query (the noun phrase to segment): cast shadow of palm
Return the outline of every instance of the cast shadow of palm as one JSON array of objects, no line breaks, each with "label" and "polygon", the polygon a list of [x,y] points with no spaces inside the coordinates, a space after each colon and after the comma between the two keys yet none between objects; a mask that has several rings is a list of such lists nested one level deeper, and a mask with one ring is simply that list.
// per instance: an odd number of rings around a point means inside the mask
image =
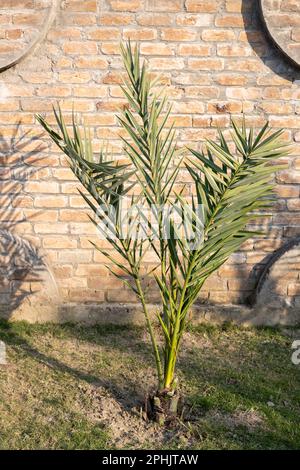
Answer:
[{"label": "cast shadow of palm", "polygon": [[41,166],[42,152],[45,148],[39,141],[40,136],[31,137],[29,132],[21,134],[20,123],[17,124],[11,137],[5,137],[0,129],[0,179],[1,197],[0,222],[0,315],[8,320],[13,313],[31,293],[31,283],[37,281],[45,268],[43,260],[35,246],[22,234],[21,225],[30,223],[30,216],[24,214],[24,208],[30,207],[31,195],[23,193],[26,183],[32,179]]},{"label": "cast shadow of palm", "polygon": [[[274,354],[286,362],[282,369],[291,368],[288,347],[282,342],[275,344],[258,342],[256,356],[254,356],[248,346],[247,340],[234,350],[230,349],[230,356],[225,357],[221,347],[216,349],[216,342],[212,348],[201,347],[194,349],[192,344],[188,344],[188,334],[177,366],[181,382],[188,381],[198,389],[188,395],[186,419],[201,427],[201,420],[211,415],[217,426],[217,418],[213,413],[219,411],[218,405],[226,407],[226,401],[240,404],[248,409],[250,402],[255,402],[257,406],[264,408],[272,391],[277,390],[278,386],[282,387],[282,379],[279,368],[266,370],[266,360],[273,355],[273,347],[276,348]],[[101,397],[103,388],[120,405],[120,409],[132,414],[132,407],[138,408],[142,406],[146,390],[145,386],[149,385],[149,376],[142,382],[139,375],[118,372],[111,363],[112,373],[99,368],[98,358],[92,363],[87,362],[79,367],[70,365],[70,357],[64,357],[65,346],[63,342],[59,357],[57,347],[53,353],[56,357],[37,349],[23,334],[16,334],[9,323],[5,323],[0,330],[0,338],[13,348],[24,353],[35,361],[58,373],[67,374],[82,382],[93,386],[97,397],[97,389]],[[131,357],[131,361],[139,366],[145,373],[149,368],[149,363],[152,358],[150,345],[145,342],[144,330],[140,328],[133,329],[132,326],[119,326],[99,325],[91,327],[80,325],[64,324],[57,327],[57,333],[62,342],[70,340],[78,342],[78,346],[90,344],[93,348],[97,346],[105,351],[106,355],[116,359],[128,353]],[[271,448],[294,448],[294,440],[283,431],[275,434],[271,429],[262,427],[256,430],[256,441],[267,439]],[[228,397],[220,401],[207,405],[207,394],[212,392],[221,397]],[[164,442],[166,446],[174,437],[167,428],[164,433]],[[285,406],[281,405],[275,412],[285,419]],[[295,395],[300,387],[300,375],[295,378]],[[255,381],[251,378],[255,368]],[[51,328],[52,334],[56,335],[55,328]],[[153,378],[151,385],[155,385],[153,368]],[[268,385],[266,388],[266,372],[268,377]],[[286,382],[285,389],[289,388],[290,383]],[[229,417],[235,411],[227,411]],[[46,332],[41,328],[41,337]],[[251,442],[254,434],[248,436]],[[245,432],[243,426],[240,431]]]},{"label": "cast shadow of palm", "polygon": [[[24,186],[32,179],[37,179],[37,173],[42,166],[43,152],[44,148],[38,143],[38,137],[32,140],[28,134],[20,135],[20,125],[17,125],[12,138],[7,138],[0,132],[0,175],[1,197],[0,236],[0,338],[12,348],[23,351],[28,357],[54,371],[70,375],[80,381],[92,384],[96,389],[101,387],[107,390],[116,400],[124,410],[129,410],[135,405],[143,404],[144,397],[141,390],[137,391],[138,400],[135,399],[136,393],[132,393],[133,388],[137,385],[127,380],[123,385],[111,378],[103,378],[100,374],[96,374],[84,369],[79,369],[70,365],[62,358],[55,358],[53,353],[44,352],[41,347],[36,347],[14,329],[13,323],[6,321],[11,319],[14,312],[32,295],[31,284],[41,279],[43,272],[47,267],[37,248],[32,244],[29,236],[18,229],[22,224],[30,221],[28,216],[23,213],[23,204],[31,206],[30,201],[31,196],[24,192]],[[91,329],[82,326],[78,340],[90,339],[91,331],[99,327]],[[145,349],[145,355],[151,357],[151,347],[147,345]],[[117,352],[118,346],[114,345],[113,349]],[[34,210],[34,215],[38,214],[38,210]],[[31,150],[27,150],[29,142]],[[129,397],[133,397],[130,402]]]},{"label": "cast shadow of palm", "polygon": [[[209,348],[197,354],[189,354],[182,358],[181,366],[185,375],[191,380],[198,380],[203,393],[197,393],[191,396],[190,400],[195,403],[194,413],[201,417],[212,413],[221,411],[229,416],[239,410],[239,408],[247,410],[268,408],[267,404],[271,396],[276,396],[277,391],[280,390],[276,403],[276,415],[285,420],[287,411],[284,396],[291,396],[289,380],[293,377],[294,397],[294,405],[297,405],[298,395],[300,388],[300,375],[291,362],[290,357],[290,347],[282,341],[277,343],[272,341],[272,329],[270,329],[270,341],[259,340],[253,353],[251,342],[246,338],[241,342],[239,347],[233,348],[231,341],[227,345],[229,352],[226,359],[222,350],[226,345],[226,340],[218,350]],[[240,422],[236,428],[236,432],[248,433],[248,437],[255,436],[257,441],[268,442],[271,449],[295,449],[295,439],[284,429],[275,431],[271,427],[260,425],[247,432],[247,424],[246,419],[244,423]],[[290,378],[283,379],[282,372],[289,370]],[[229,431],[233,430],[230,420],[227,425]],[[278,358],[279,363],[274,366],[274,357]],[[241,405],[236,407],[237,402]]]},{"label": "cast shadow of palm", "polygon": [[[70,357],[66,357],[64,353],[60,352],[60,358],[54,357],[58,351],[52,352],[42,352],[43,347],[35,347],[26,336],[15,331],[11,322],[0,321],[0,340],[20,354],[24,354],[43,366],[45,366],[56,374],[66,374],[76,379],[76,388],[80,387],[83,393],[93,393],[93,407],[91,411],[101,416],[102,410],[97,410],[103,397],[110,402],[114,401],[118,410],[118,414],[123,411],[128,416],[141,418],[141,410],[144,404],[147,391],[154,390],[155,384],[155,377],[154,368],[150,375],[150,383],[145,379],[142,383],[130,376],[111,374],[99,368],[96,363],[87,362],[79,368],[70,364]],[[77,340],[79,345],[88,343],[99,346],[99,349],[104,348],[110,354],[113,362],[125,352],[118,338],[119,334],[132,340],[130,351],[131,360],[136,360],[149,368],[149,363],[152,357],[151,345],[143,341],[143,331],[139,328],[132,334],[132,327],[124,325],[116,326],[104,325],[106,326],[97,325],[90,327],[84,325],[64,324],[57,327],[63,331],[63,339]],[[162,432],[165,445],[170,441],[170,431],[166,428]],[[111,370],[115,369],[112,363]],[[126,345],[126,354],[128,349]]]}]

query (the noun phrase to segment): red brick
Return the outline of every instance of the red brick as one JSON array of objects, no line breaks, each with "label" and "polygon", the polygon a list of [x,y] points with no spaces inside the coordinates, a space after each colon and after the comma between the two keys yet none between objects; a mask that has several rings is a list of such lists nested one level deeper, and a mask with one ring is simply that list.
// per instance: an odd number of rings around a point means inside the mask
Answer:
[{"label": "red brick", "polygon": [[63,237],[55,236],[51,236],[53,237],[47,237],[43,238],[43,247],[47,249],[47,248],[54,249],[76,249],[78,244],[77,240],[71,238],[67,236]]},{"label": "red brick", "polygon": [[64,83],[86,83],[90,81],[91,77],[92,76],[88,73],[90,72],[80,71],[67,71],[59,73],[59,81],[63,82]]},{"label": "red brick", "polygon": [[50,208],[58,208],[65,207],[68,205],[68,201],[66,197],[61,195],[55,195],[57,196],[51,195],[53,196],[37,196],[34,201],[34,203],[35,207]]},{"label": "red brick", "polygon": [[103,69],[107,69],[108,67],[108,63],[106,59],[100,56],[81,56],[76,58],[76,65],[78,68],[91,69],[96,69],[98,70]]},{"label": "red brick", "polygon": [[87,211],[82,211],[67,209],[63,210],[60,210],[59,215],[59,220],[63,222],[88,222],[89,220],[88,216],[86,212]]},{"label": "red brick", "polygon": [[[243,0],[226,0],[226,10],[231,13],[242,13],[243,4]],[[249,10],[249,7],[248,8]]]},{"label": "red brick", "polygon": [[79,264],[76,269],[75,274],[77,276],[97,277],[102,277],[108,275],[109,272],[106,267],[100,264],[99,265],[83,264]]},{"label": "red brick", "polygon": [[172,12],[176,12],[181,11],[181,10],[183,6],[183,0],[147,0],[147,10],[153,11]]},{"label": "red brick", "polygon": [[202,14],[200,15],[192,13],[187,13],[183,14],[180,14],[176,16],[176,22],[178,26],[185,26],[206,27],[212,24],[213,19],[213,15],[209,14]]},{"label": "red brick", "polygon": [[73,11],[96,12],[97,10],[97,0],[83,0],[85,1],[77,0],[78,1],[70,0],[65,0],[64,4],[64,8],[68,11]]},{"label": "red brick", "polygon": [[149,55],[174,55],[174,51],[172,47],[167,44],[157,43],[142,43],[140,47],[140,50],[142,54]]},{"label": "red brick", "polygon": [[[92,13],[88,14],[89,13],[72,13],[71,15],[69,11],[63,15],[63,18],[64,24],[78,26],[90,26],[96,24],[96,15]],[[50,30],[50,34],[51,36],[51,32]]]},{"label": "red brick", "polygon": [[119,13],[103,13],[100,15],[99,22],[100,26],[103,25],[112,26],[116,26],[129,25],[133,23],[133,18],[131,14]]},{"label": "red brick", "polygon": [[137,23],[142,26],[164,26],[171,25],[173,21],[173,15],[169,14],[162,14],[145,13],[137,15],[136,20],[137,18]]},{"label": "red brick", "polygon": [[179,55],[190,56],[209,56],[211,53],[211,47],[205,44],[206,45],[200,44],[180,44],[179,47],[178,51]]},{"label": "red brick", "polygon": [[142,1],[140,0],[108,0],[110,6],[112,10],[119,11],[125,11],[135,12],[142,8]]},{"label": "red brick", "polygon": [[219,4],[218,0],[209,0],[211,1],[203,0],[186,0],[185,4],[186,10],[191,12],[210,13],[214,13],[218,11]]},{"label": "red brick", "polygon": [[40,21],[40,14],[36,12],[37,13],[18,13],[14,14],[12,18],[13,24],[20,25],[30,25],[31,27],[34,25],[39,25]]},{"label": "red brick", "polygon": [[120,36],[121,34],[118,28],[105,28],[101,27],[91,31],[88,31],[87,34],[88,39],[97,40],[95,41],[110,40],[117,40]]},{"label": "red brick", "polygon": [[211,29],[207,29],[202,32],[202,36],[201,36],[204,41],[214,41],[218,42],[223,41],[233,41],[235,38],[235,34],[233,31],[229,30],[222,30],[217,29],[213,30]]},{"label": "red brick", "polygon": [[196,39],[197,35],[197,31],[187,29],[175,28],[165,28],[167,29],[162,29],[161,34],[162,40],[171,41],[191,41]]},{"label": "red brick", "polygon": [[223,44],[217,46],[217,55],[225,57],[238,57],[249,56],[252,54],[252,50],[250,46],[248,47],[244,45],[240,45],[236,44],[232,45],[223,45]]},{"label": "red brick", "polygon": [[130,28],[124,28],[123,33],[123,38],[126,39],[130,39],[134,41],[152,40],[157,38],[157,33],[156,29],[148,29],[142,28],[144,29]]},{"label": "red brick", "polygon": [[198,58],[196,59],[189,59],[188,64],[189,68],[192,69],[196,69],[200,71],[203,70],[222,70],[224,67],[224,63],[222,59],[214,58]]},{"label": "red brick", "polygon": [[97,43],[90,41],[82,42],[68,41],[70,42],[66,42],[63,46],[63,49],[64,53],[69,54],[76,55],[80,54],[85,55],[92,55],[97,54]]},{"label": "red brick", "polygon": [[240,28],[244,27],[245,23],[245,20],[242,15],[226,15],[226,14],[221,16],[217,16],[215,23],[216,27],[227,27]]},{"label": "red brick", "polygon": [[35,223],[34,225],[34,229],[35,233],[40,234],[56,234],[54,235],[60,234],[64,234],[68,233],[68,225],[63,223]]},{"label": "red brick", "polygon": [[175,58],[160,58],[158,59],[154,58],[150,58],[149,61],[149,66],[150,66],[152,70],[179,70],[184,68],[184,63],[183,59]]}]

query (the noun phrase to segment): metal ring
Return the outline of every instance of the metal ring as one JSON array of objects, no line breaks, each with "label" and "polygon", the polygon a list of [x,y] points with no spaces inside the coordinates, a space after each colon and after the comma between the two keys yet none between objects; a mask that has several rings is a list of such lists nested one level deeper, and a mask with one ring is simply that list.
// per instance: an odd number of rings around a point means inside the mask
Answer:
[{"label": "metal ring", "polygon": [[[299,68],[300,66],[300,61],[298,61],[287,52],[278,40],[278,39],[274,33],[273,29],[270,25],[266,14],[265,5],[265,0],[259,0],[259,4],[260,16],[268,36],[272,41],[276,48],[282,53],[283,53],[286,58],[296,66]],[[299,10],[299,14],[300,16],[300,12]],[[300,11],[300,6],[299,9]]]},{"label": "metal ring", "polygon": [[0,66],[0,73],[12,67],[17,64],[31,53],[34,48],[45,39],[46,36],[55,19],[59,3],[59,0],[52,0],[52,5],[46,21],[42,29],[38,35],[30,44],[23,53],[22,53],[16,58],[10,62],[3,66]]}]

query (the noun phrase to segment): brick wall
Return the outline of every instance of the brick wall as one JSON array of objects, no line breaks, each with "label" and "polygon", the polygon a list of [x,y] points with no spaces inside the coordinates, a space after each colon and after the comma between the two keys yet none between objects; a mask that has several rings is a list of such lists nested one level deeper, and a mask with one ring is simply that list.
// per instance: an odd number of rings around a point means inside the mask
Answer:
[{"label": "brick wall", "polygon": [[[124,102],[119,86],[122,72],[119,51],[119,41],[126,39],[138,40],[154,74],[159,74],[173,102],[173,112],[180,144],[199,148],[206,137],[215,138],[218,126],[228,128],[231,116],[246,114],[248,125],[261,126],[267,118],[273,128],[286,128],[284,139],[295,142],[293,154],[287,161],[289,167],[277,175],[277,199],[273,216],[262,221],[268,233],[264,239],[249,241],[205,286],[200,299],[212,303],[243,303],[252,290],[258,275],[271,253],[289,238],[300,234],[300,158],[299,154],[300,130],[300,71],[291,66],[267,38],[258,17],[257,2],[252,0],[85,0],[63,0],[54,23],[46,39],[31,55],[14,67],[0,74],[0,148],[1,228],[21,237],[39,250],[40,264],[45,263],[57,288],[57,299],[61,304],[69,302],[130,302],[135,300],[132,293],[110,276],[103,265],[103,256],[92,248],[89,240],[97,241],[97,235],[87,217],[85,205],[77,190],[78,186],[66,164],[64,158],[42,133],[35,121],[34,113],[45,113],[52,123],[51,107],[58,99],[68,119],[74,104],[91,127],[95,148],[99,150],[103,140],[108,139],[115,154],[122,154],[115,112]],[[19,306],[40,291],[40,305],[52,299],[40,277],[23,266],[10,280],[2,281],[2,303],[7,307],[11,295],[20,295]],[[5,24],[4,42],[19,29],[22,38],[22,27],[15,27],[10,17],[12,3],[24,14],[33,2],[20,0],[16,3],[4,0],[5,5],[0,12],[0,24]],[[12,262],[8,253],[2,250],[2,266]],[[292,280],[299,295],[299,269]],[[158,295],[152,292],[152,300],[156,300]],[[3,42],[0,32],[0,54]]]}]

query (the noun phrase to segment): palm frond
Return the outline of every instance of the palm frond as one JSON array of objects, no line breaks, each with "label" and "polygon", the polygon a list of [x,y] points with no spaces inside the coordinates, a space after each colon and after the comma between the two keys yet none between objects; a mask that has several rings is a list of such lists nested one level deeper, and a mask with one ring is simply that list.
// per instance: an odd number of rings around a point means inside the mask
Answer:
[{"label": "palm frond", "polygon": [[[182,163],[182,151],[177,148],[176,132],[173,124],[168,125],[172,110],[163,91],[156,91],[156,82],[151,80],[145,61],[141,60],[138,47],[133,47],[130,42],[121,45],[121,52],[127,77],[122,89],[129,104],[118,117],[120,125],[127,135],[123,139],[124,152],[130,161],[129,165],[117,165],[104,149],[95,159],[90,130],[79,123],[74,111],[70,130],[66,124],[60,108],[54,110],[58,130],[53,130],[41,115],[36,117],[54,142],[67,155],[72,170],[86,190],[80,193],[96,218],[90,218],[110,244],[110,251],[94,245],[107,260],[107,269],[136,294],[142,305],[154,352],[160,390],[175,387],[174,373],[179,349],[189,310],[196,300],[205,281],[214,272],[248,239],[257,235],[257,231],[251,230],[250,222],[261,217],[264,211],[271,206],[273,197],[273,173],[281,166],[274,166],[273,161],[289,153],[288,146],[281,141],[282,131],[270,132],[267,122],[257,134],[253,129],[247,130],[245,118],[240,128],[233,120],[230,143],[219,130],[219,142],[208,140],[203,151],[190,150],[190,155],[185,161],[185,167],[193,185],[193,198],[188,200],[183,196],[183,190],[176,192],[176,184],[179,180]],[[147,273],[153,277],[160,294],[162,307],[157,317],[165,342],[163,350],[159,348],[148,310],[142,270],[145,257],[151,251],[155,257],[154,268]],[[123,237],[125,220],[121,214],[122,202],[125,198],[130,199],[128,232]],[[137,207],[137,203],[143,203],[154,215],[154,220]],[[183,215],[180,224],[176,220],[176,215]],[[129,197],[137,186],[138,192]],[[169,225],[166,236],[166,221]]]}]

